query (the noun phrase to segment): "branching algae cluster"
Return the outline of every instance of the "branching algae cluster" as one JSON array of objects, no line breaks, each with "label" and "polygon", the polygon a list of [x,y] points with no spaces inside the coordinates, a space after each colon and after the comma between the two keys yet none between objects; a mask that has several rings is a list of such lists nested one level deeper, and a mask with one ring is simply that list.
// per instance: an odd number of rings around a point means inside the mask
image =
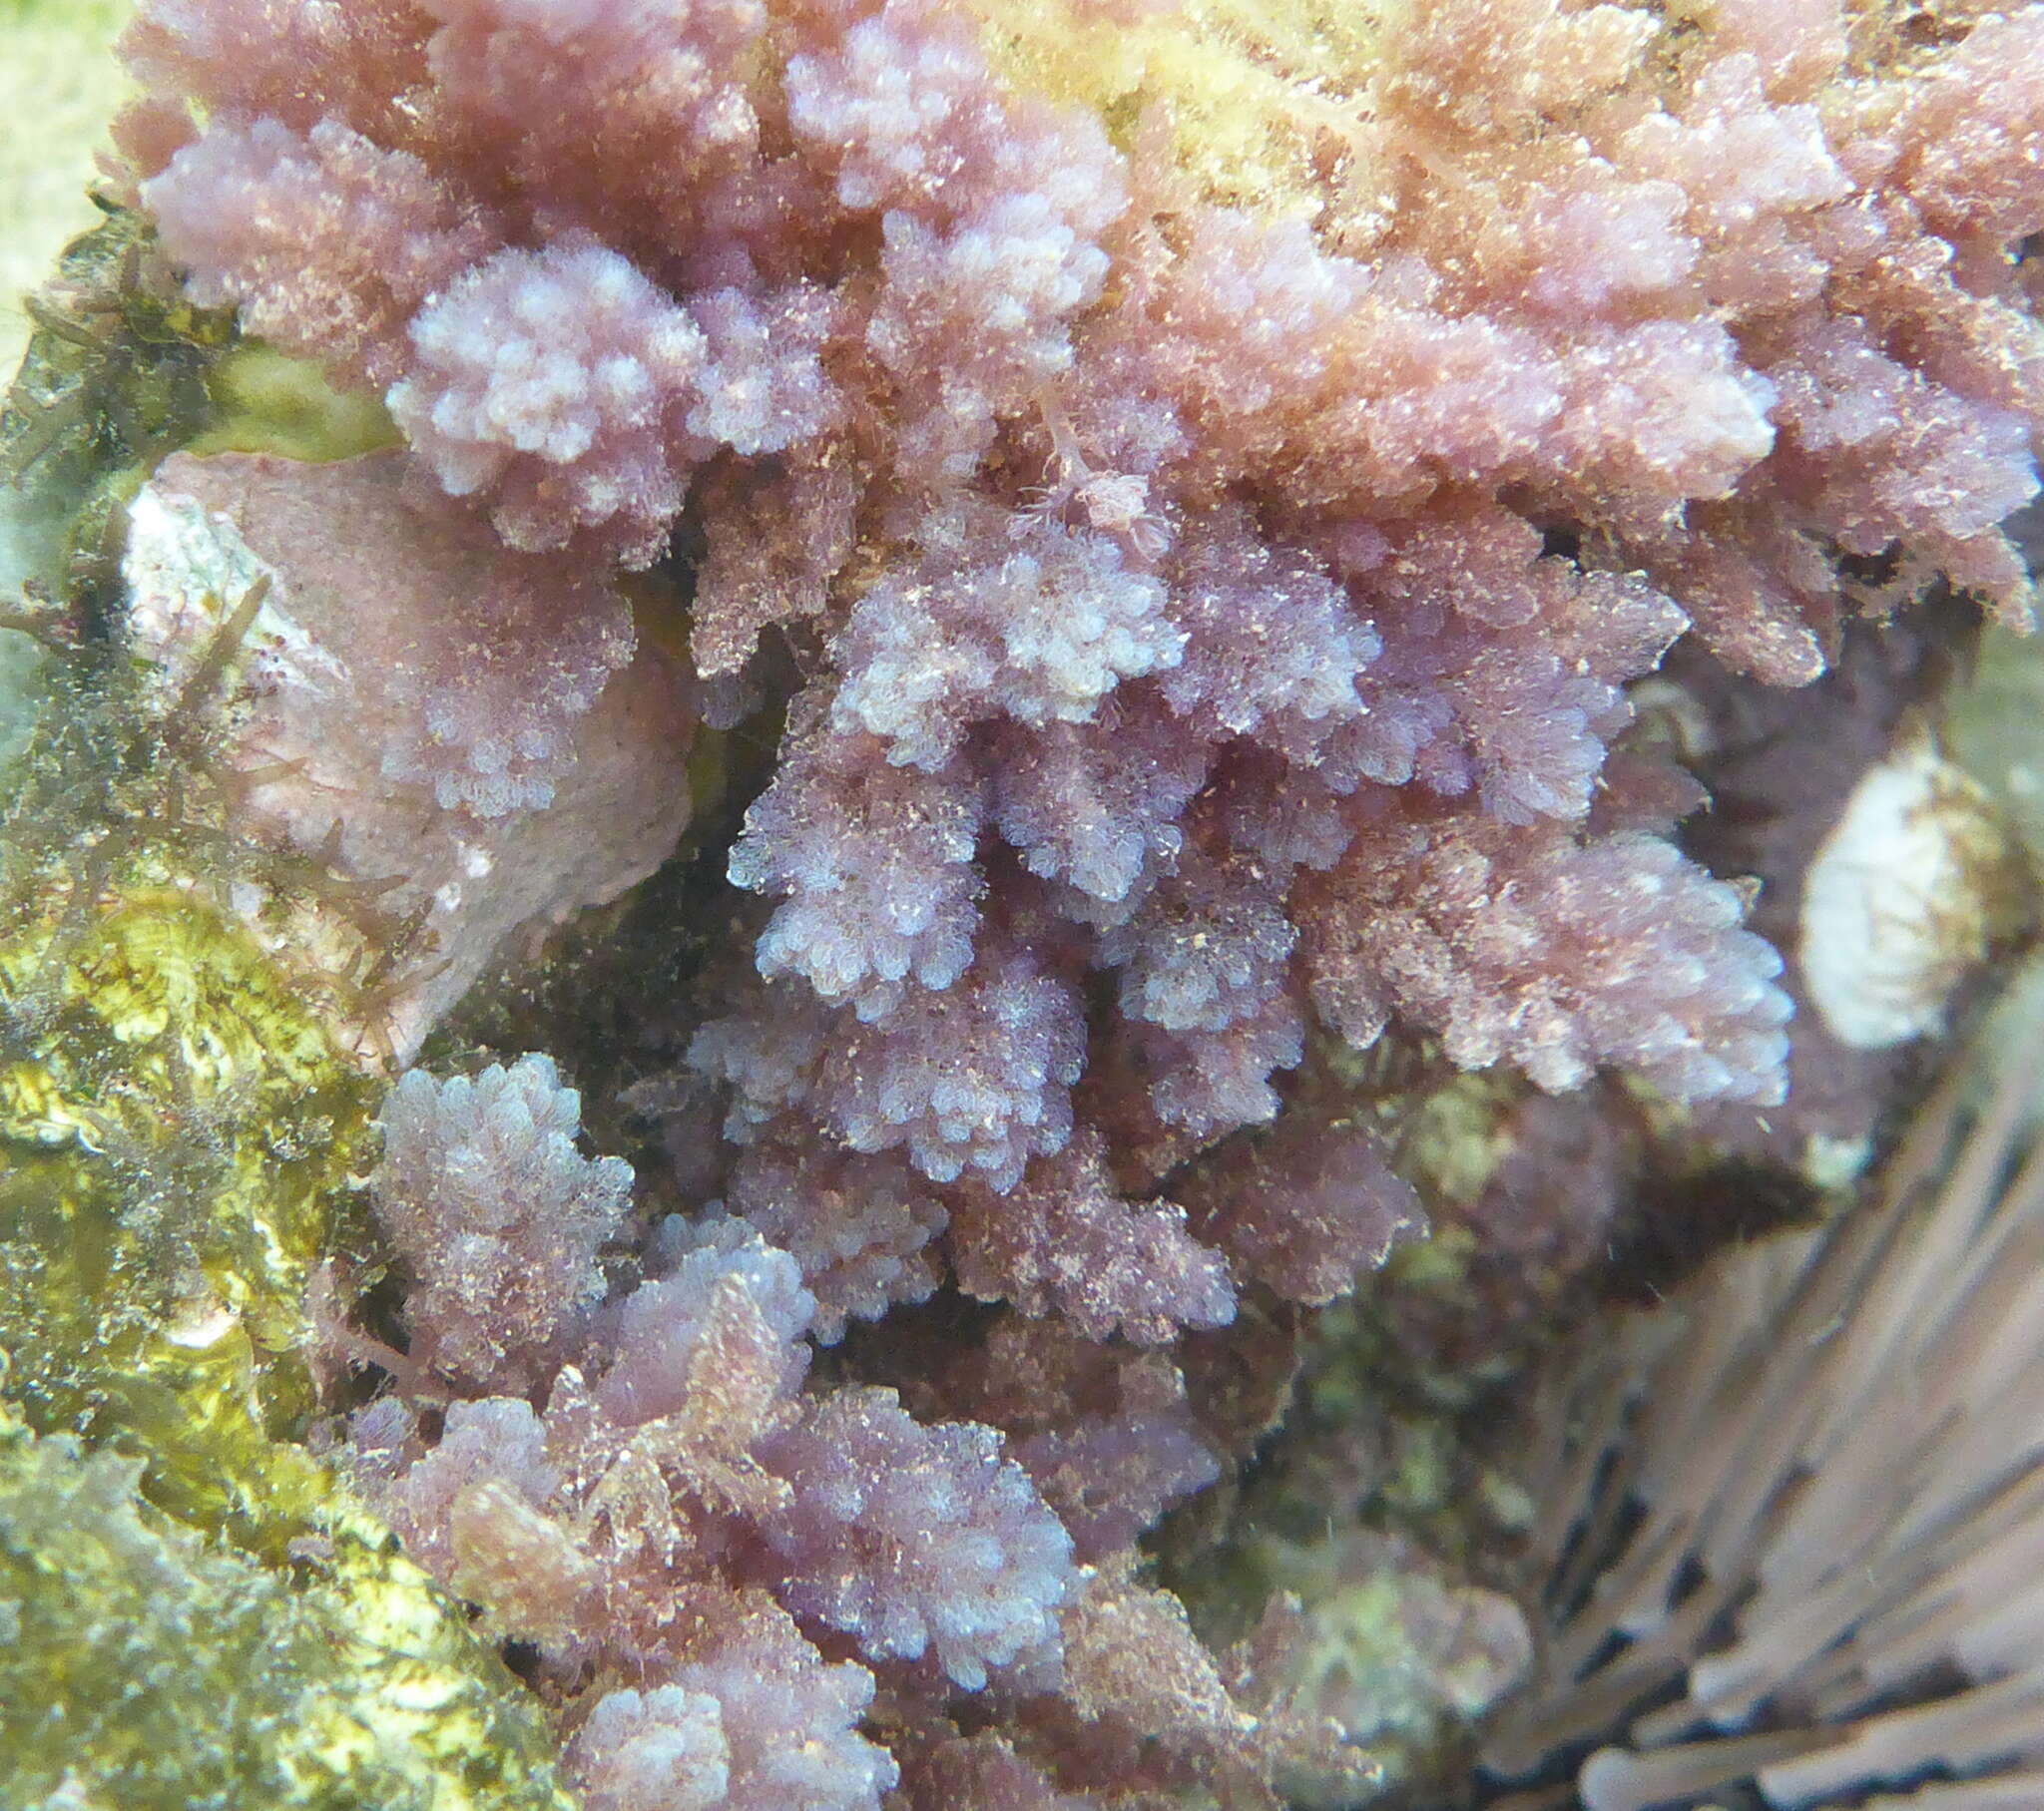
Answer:
[{"label": "branching algae cluster", "polygon": [[[0,426],[0,1806],[567,1806],[593,1811],[1150,1811],[1486,1802],[1632,1806],[1567,1743],[1514,1764],[1474,1727],[1534,1656],[1537,1604],[1500,1555],[1557,1513],[1477,1426],[1524,1413],[1542,1347],[1595,1314],[1628,1240],[1662,1239],[1665,1280],[1766,1229],[1757,1176],[1802,1212],[1883,1159],[1884,1111],[2034,900],[1984,790],[1944,756],[1933,719],[1982,607],[2014,632],[2032,620],[2044,136],[2044,11],[1969,0],[141,0],[119,52],[141,89],[113,126],[106,223],[68,251]],[[549,931],[624,900],[573,971]],[[491,1004],[474,984],[548,946]]]}]

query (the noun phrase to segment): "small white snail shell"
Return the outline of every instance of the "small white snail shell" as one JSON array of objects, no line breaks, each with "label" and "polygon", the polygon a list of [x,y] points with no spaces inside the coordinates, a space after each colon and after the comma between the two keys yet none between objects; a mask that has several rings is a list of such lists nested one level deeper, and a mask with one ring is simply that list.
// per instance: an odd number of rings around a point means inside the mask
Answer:
[{"label": "small white snail shell", "polygon": [[1949,996],[1968,971],[1984,958],[2019,889],[2014,855],[2000,818],[1982,788],[1944,755],[1927,727],[1906,723],[1889,754],[1865,773],[1807,869],[1801,904],[1797,955],[1808,999],[1834,1038],[1855,1049],[1880,1049],[1941,1030]]}]

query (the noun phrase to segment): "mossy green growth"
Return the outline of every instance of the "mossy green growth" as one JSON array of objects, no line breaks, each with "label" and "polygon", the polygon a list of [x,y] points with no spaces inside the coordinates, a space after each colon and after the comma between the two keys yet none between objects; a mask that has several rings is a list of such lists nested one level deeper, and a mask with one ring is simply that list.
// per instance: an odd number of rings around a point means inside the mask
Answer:
[{"label": "mossy green growth", "polygon": [[113,648],[52,642],[46,651],[44,707],[0,813],[0,1351],[12,1361],[11,1393],[37,1431],[71,1431],[143,1457],[145,1494],[193,1526],[273,1558],[313,1523],[327,1488],[296,1441],[312,1405],[301,1303],[372,1115],[377,1080],[337,1040],[334,980],[291,968],[235,900],[278,896],[309,883],[308,864],[230,837],[206,725],[224,651],[172,698],[154,697]]},{"label": "mossy green growth", "polygon": [[192,1524],[272,1554],[310,1522],[325,1491],[318,1470],[290,1440],[312,1403],[300,1347],[304,1288],[327,1235],[329,1210],[367,1127],[371,1085],[330,1041],[309,999],[159,849],[141,849],[98,885],[86,867],[65,879],[48,876],[34,908],[17,907],[0,931],[0,1344],[14,1361],[13,1392],[40,1429],[68,1428],[145,1456],[150,1497]]},{"label": "mossy green growth", "polygon": [[[381,1076],[348,1027],[372,1023],[377,973],[405,930],[315,857],[255,845],[233,832],[234,777],[221,753],[223,699],[259,593],[223,603],[221,636],[174,688],[134,667],[106,622],[118,606],[118,569],[90,526],[163,452],[205,423],[214,345],[166,353],[155,408],[124,392],[116,364],[47,327],[44,359],[12,391],[4,438],[17,510],[71,554],[37,574],[15,559],[16,631],[37,642],[32,731],[0,786],[0,1806],[320,1808],[329,1811],[566,1811],[544,1712],[304,1443],[315,1402],[306,1352],[306,1285],[352,1226],[350,1177],[362,1167]],[[291,940],[292,914],[310,897],[357,925],[362,955],[345,974],[317,970]],[[104,327],[150,310],[120,289],[147,261],[138,249],[87,310]],[[66,378],[49,361],[79,352]]]},{"label": "mossy green growth", "polygon": [[38,327],[0,418],[0,579],[22,599],[9,637],[39,645],[23,669],[0,819],[0,1352],[12,1360],[11,1392],[35,1429],[72,1431],[141,1458],[145,1494],[195,1527],[273,1558],[314,1523],[329,1487],[294,1439],[311,1405],[299,1305],[372,1106],[373,1081],[332,1038],[332,992],[281,964],[229,901],[238,885],[280,897],[318,877],[230,838],[207,728],[230,646],[175,696],[152,696],[100,620],[116,602],[120,504],[160,458],[214,417],[208,374],[236,339],[232,316],[186,304],[140,217],[115,209],[66,249],[57,275],[29,305]]},{"label": "mossy green growth", "polygon": [[123,505],[164,454],[191,440],[218,412],[207,384],[212,365],[237,339],[233,312],[198,308],[186,300],[142,216],[102,203],[105,221],[66,246],[55,277],[26,302],[34,332],[0,413],[0,490],[10,492],[0,526],[0,591],[26,579],[47,591],[95,607],[112,580]]},{"label": "mossy green growth", "polygon": [[30,1432],[18,1414],[0,1404],[0,1790],[9,1806],[61,1805],[81,1811],[284,1811],[295,1806],[330,1811],[566,1811],[570,1802],[554,1781],[539,1713],[387,1537],[343,1509],[318,1543],[305,1543],[290,1579],[205,1541],[140,1499],[135,1486],[140,1463]]}]

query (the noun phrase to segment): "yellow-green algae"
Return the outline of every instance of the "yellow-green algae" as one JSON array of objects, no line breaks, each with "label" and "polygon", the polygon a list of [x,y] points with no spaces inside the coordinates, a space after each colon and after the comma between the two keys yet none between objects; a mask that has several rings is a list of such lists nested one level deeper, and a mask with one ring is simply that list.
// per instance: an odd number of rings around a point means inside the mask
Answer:
[{"label": "yellow-green algae", "polygon": [[143,1500],[135,1489],[140,1462],[60,1436],[36,1437],[16,1412],[0,1403],[0,1790],[9,1806],[61,1804],[88,1811],[191,1811],[298,1807],[441,1811],[470,1806],[568,1806],[550,1785],[533,1722],[477,1661],[474,1642],[426,1580],[370,1521],[342,1512],[284,1573],[208,1541]]},{"label": "yellow-green algae", "polygon": [[[1092,111],[1125,150],[1161,152],[1176,175],[1198,199],[1257,213],[1305,219],[1346,242],[1374,237],[1388,223],[1379,152],[1360,95],[1379,62],[1385,14],[1410,0],[1187,0],[1184,5],[1102,4],[1100,0],[972,0],[992,59],[1017,88]],[[1329,182],[1330,146],[1339,169]]]},{"label": "yellow-green algae", "polygon": [[225,452],[273,454],[305,462],[329,461],[401,445],[401,437],[374,393],[336,390],[312,362],[285,354],[258,341],[245,341],[215,363],[208,376],[209,394],[219,418],[191,442],[189,450],[200,455]]},{"label": "yellow-green algae", "polygon": [[0,1347],[14,1356],[13,1394],[40,1428],[72,1428],[146,1454],[151,1497],[176,1515],[269,1550],[307,1526],[324,1491],[316,1470],[288,1438],[311,1405],[302,1363],[300,1299],[327,1232],[328,1210],[366,1124],[365,1079],[333,1048],[304,997],[165,857],[145,846],[111,879],[45,877],[41,910],[15,902],[0,948],[5,1061],[0,1070]]},{"label": "yellow-green algae", "polygon": [[[41,645],[34,723],[0,785],[0,1775],[9,1805],[397,1807],[399,1811],[565,1807],[539,1707],[303,1442],[313,1403],[303,1302],[316,1265],[347,1232],[347,1179],[361,1161],[379,1078],[332,1030],[372,1002],[378,955],[398,932],[315,861],[238,842],[209,728],[247,601],[224,600],[222,644],[170,697],[143,684],[103,626],[125,495],[166,451],[222,424],[210,378],[233,333],[154,289],[147,233],[119,214],[71,249],[0,427],[0,468],[14,479],[11,560],[24,602],[9,631]],[[310,893],[358,917],[362,959],[346,973],[315,972],[245,915],[257,898],[280,927]]]},{"label": "yellow-green algae", "polygon": [[[1301,1604],[1303,1638],[1287,1659],[1286,1687],[1346,1728],[1351,1741],[1367,1744],[1386,1787],[1426,1777],[1461,1746],[1465,1727],[1520,1681],[1532,1654],[1527,1624],[1509,1598],[1431,1561],[1422,1549],[1360,1529],[1344,1529],[1314,1543],[1252,1540],[1246,1557],[1270,1589],[1286,1593]],[[1287,1781],[1295,1811],[1348,1811],[1355,1801],[1347,1793],[1318,1791],[1311,1779]]]}]

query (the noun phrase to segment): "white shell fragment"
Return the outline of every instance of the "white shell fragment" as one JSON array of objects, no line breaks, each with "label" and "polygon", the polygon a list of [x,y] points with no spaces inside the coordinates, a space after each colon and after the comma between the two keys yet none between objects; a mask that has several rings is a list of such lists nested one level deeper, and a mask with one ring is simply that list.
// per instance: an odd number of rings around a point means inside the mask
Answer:
[{"label": "white shell fragment", "polygon": [[1832,1035],[1846,1046],[1867,1050],[1884,1048],[1942,1029],[1947,999],[1960,980],[1984,955],[2011,893],[2012,854],[1999,819],[1981,787],[1942,754],[1929,731],[1912,725],[1884,759],[1866,772],[1810,864],[1804,883],[1797,954],[1808,998]]},{"label": "white shell fragment", "polygon": [[196,499],[166,492],[153,482],[144,485],[130,505],[122,570],[130,603],[126,627],[130,646],[147,660],[153,684],[168,697],[189,680],[244,598],[259,585],[264,593],[259,607],[234,652],[232,676],[256,679],[268,690],[280,685],[303,685],[327,695],[346,685],[345,668],[335,656],[318,646],[289,612],[289,588],[275,569],[254,553],[230,517],[206,510]]}]

